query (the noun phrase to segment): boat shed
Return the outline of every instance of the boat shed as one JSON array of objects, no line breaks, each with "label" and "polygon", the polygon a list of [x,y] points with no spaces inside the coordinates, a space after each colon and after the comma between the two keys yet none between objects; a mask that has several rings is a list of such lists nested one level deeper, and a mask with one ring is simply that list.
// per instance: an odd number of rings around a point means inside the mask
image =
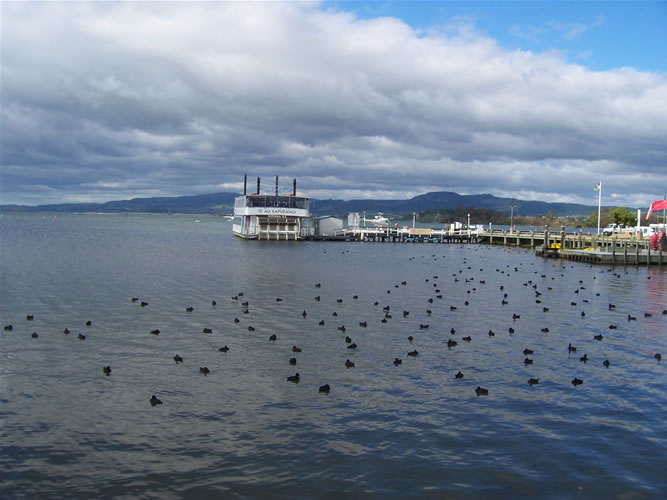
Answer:
[{"label": "boat shed", "polygon": [[315,236],[318,237],[331,237],[343,229],[343,220],[337,217],[328,215],[326,216],[321,216],[314,218]]}]

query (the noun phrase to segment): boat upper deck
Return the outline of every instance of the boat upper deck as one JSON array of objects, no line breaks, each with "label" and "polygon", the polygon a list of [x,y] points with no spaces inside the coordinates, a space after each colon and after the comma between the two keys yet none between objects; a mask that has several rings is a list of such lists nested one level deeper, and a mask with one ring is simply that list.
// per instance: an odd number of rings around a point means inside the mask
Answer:
[{"label": "boat upper deck", "polygon": [[292,208],[309,210],[309,198],[301,197],[290,195],[264,195],[250,194],[248,195],[240,196],[235,199],[235,208],[241,208],[245,207],[254,208]]}]

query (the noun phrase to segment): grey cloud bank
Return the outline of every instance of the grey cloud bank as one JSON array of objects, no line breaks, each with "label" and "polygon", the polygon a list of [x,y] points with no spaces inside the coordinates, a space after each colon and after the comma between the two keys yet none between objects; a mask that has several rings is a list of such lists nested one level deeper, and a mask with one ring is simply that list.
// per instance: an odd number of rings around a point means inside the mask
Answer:
[{"label": "grey cloud bank", "polygon": [[241,190],[242,174],[299,178],[299,190],[315,198],[408,198],[431,190],[595,204],[594,186],[602,179],[606,204],[645,206],[666,193],[667,179],[667,83],[664,75],[624,68],[596,73],[567,61],[557,54],[503,50],[494,40],[471,31],[419,33],[393,17],[362,20],[342,11],[323,11],[318,3],[2,3],[0,203],[37,204],[184,195]]}]

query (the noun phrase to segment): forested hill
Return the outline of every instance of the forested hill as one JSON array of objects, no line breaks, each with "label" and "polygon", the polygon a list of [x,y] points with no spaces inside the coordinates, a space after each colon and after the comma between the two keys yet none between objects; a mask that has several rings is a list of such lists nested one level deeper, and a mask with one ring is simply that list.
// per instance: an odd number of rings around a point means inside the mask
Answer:
[{"label": "forested hill", "polygon": [[[102,203],[75,203],[32,206],[0,205],[0,210],[7,212],[88,212],[113,213],[179,213],[228,214],[232,212],[234,198],[239,194],[223,192],[192,196],[140,198]],[[435,209],[453,209],[459,207],[471,207],[495,210],[509,213],[512,200],[508,198],[500,198],[489,194],[465,195],[443,191],[424,194],[408,200],[323,200],[311,199],[311,213],[316,214],[345,215],[350,212],[386,213],[396,215]],[[598,207],[566,203],[550,203],[538,201],[515,200],[514,214],[526,216],[543,215],[551,211],[555,216],[588,215]]]}]

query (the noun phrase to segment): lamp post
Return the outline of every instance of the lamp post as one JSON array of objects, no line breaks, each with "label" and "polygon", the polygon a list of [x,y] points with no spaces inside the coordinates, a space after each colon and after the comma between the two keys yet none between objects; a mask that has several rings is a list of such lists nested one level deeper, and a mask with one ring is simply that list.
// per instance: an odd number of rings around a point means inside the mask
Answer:
[{"label": "lamp post", "polygon": [[515,200],[513,199],[512,198],[510,206],[511,208],[511,219],[510,232],[514,232],[513,219],[513,212],[515,205]]},{"label": "lamp post", "polygon": [[468,212],[467,217],[467,226],[469,232],[470,230],[470,215]]}]

